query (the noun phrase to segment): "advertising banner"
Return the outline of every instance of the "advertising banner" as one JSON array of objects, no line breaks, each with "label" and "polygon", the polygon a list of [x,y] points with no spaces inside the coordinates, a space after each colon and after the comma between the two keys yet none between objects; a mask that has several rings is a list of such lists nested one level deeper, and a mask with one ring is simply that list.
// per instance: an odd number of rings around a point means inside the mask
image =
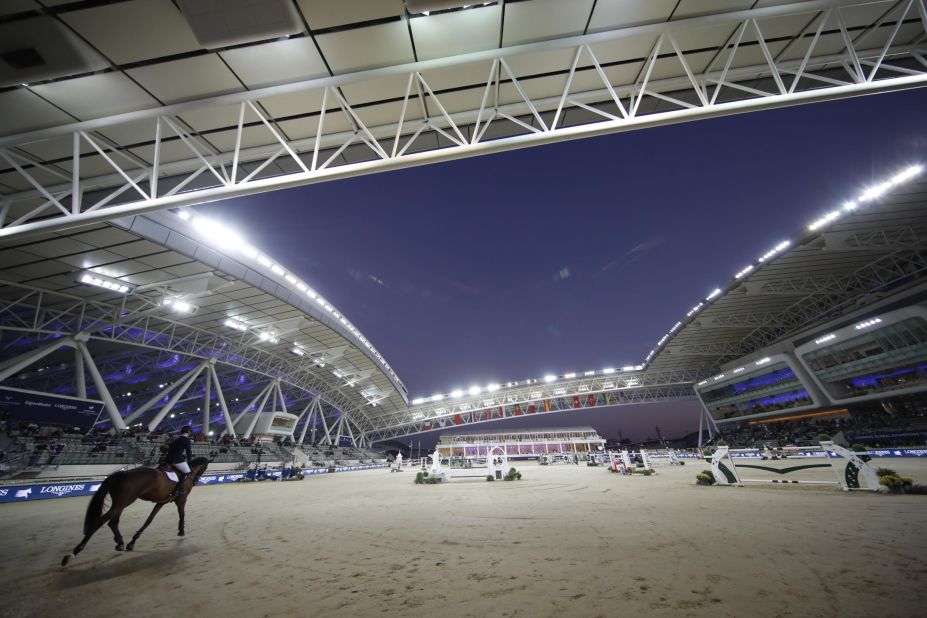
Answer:
[{"label": "advertising banner", "polygon": [[[88,496],[96,492],[101,483],[101,479],[93,481],[45,483],[18,485],[0,486],[0,503],[21,502],[67,497]],[[237,472],[208,474],[201,476],[197,484],[203,486],[224,484],[237,482],[243,479],[248,475],[248,471],[235,471]],[[334,468],[334,472],[342,472],[382,468],[386,468],[389,464],[364,464],[349,466],[338,466]],[[330,473],[328,468],[302,469],[302,476],[307,476]],[[275,479],[281,475],[281,470],[268,470],[261,473],[270,479]]]},{"label": "advertising banner", "polygon": [[19,422],[35,423],[39,425],[52,425],[78,427],[86,433],[103,410],[103,402],[99,401],[5,387],[0,387],[0,412],[7,412],[10,423],[8,427],[15,428]]}]

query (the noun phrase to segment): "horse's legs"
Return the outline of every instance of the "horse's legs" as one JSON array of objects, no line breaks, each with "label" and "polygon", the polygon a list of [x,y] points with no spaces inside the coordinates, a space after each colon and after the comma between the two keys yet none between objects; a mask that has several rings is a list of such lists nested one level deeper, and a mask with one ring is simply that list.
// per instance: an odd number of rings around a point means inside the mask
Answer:
[{"label": "horse's legs", "polygon": [[108,524],[114,534],[114,539],[116,543],[115,551],[123,551],[124,547],[124,541],[118,527],[120,515],[121,517],[122,507],[116,510],[115,508],[110,511],[115,513],[109,520]]},{"label": "horse's legs", "polygon": [[178,512],[179,519],[178,532],[178,536],[182,537],[185,535],[184,520],[184,513],[186,498],[186,496],[182,496],[178,499],[175,502]]},{"label": "horse's legs", "polygon": [[[92,528],[89,533],[87,533],[78,545],[72,550],[72,554],[76,556],[83,550],[90,539],[100,527],[112,517],[112,509],[103,515],[94,523]],[[62,560],[62,566],[66,565],[71,555],[66,555]]]},{"label": "horse's legs", "polygon": [[146,528],[148,527],[165,503],[157,503],[143,525],[133,536],[131,540],[126,547],[126,551],[132,551],[137,540]]}]

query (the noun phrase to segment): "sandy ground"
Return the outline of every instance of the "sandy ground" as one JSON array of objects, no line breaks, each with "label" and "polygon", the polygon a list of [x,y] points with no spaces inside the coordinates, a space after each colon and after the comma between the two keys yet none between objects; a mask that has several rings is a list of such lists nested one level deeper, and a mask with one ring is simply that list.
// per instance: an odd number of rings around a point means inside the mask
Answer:
[{"label": "sandy ground", "polygon": [[[58,561],[77,541],[87,497],[0,506],[0,616],[391,616],[772,616],[923,616],[927,595],[927,497],[844,493],[834,488],[794,486],[696,487],[692,479],[701,466],[691,464],[681,468],[661,468],[658,477],[617,477],[600,468],[522,465],[525,479],[514,483],[469,481],[433,486],[413,486],[411,472],[365,471],[309,478],[301,482],[218,486],[195,489],[187,509],[187,538],[176,538],[176,513],[166,508],[131,553],[114,553],[110,532],[104,528],[66,569]],[[148,515],[148,504],[134,504],[123,517],[122,530],[127,539]],[[927,462],[891,460],[891,467],[927,482]]]}]

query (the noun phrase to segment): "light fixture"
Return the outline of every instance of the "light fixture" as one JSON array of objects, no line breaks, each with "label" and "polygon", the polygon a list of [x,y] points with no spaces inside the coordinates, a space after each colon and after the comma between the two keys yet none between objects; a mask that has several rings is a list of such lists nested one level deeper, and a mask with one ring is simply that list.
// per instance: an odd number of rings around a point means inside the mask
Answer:
[{"label": "light fixture", "polygon": [[452,391],[451,390],[450,396],[453,398],[457,398],[462,397],[464,393],[461,389],[456,389]]},{"label": "light fixture", "polygon": [[602,373],[607,375],[608,374],[616,373],[614,368],[604,368],[606,369],[602,369]]},{"label": "light fixture", "polygon": [[589,371],[585,371],[584,373],[584,376],[591,376],[595,375],[595,371],[593,370]]},{"label": "light fixture", "polygon": [[124,294],[128,293],[132,288],[119,281],[111,280],[92,273],[83,273],[79,279],[80,282],[84,284],[93,286]]},{"label": "light fixture", "polygon": [[709,301],[720,295],[723,291],[719,288],[715,288],[706,298],[706,301]]},{"label": "light fixture", "polygon": [[576,373],[572,372],[571,373],[567,373],[563,375],[563,378],[566,379],[572,379],[576,377]]},{"label": "light fixture", "polygon": [[248,327],[244,323],[232,318],[228,318],[224,320],[223,324],[228,327],[241,332],[247,331]]},{"label": "light fixture", "polygon": [[814,343],[819,345],[832,340],[836,338],[836,334],[832,333],[829,334],[814,340]]},{"label": "light fixture", "polygon": [[735,274],[735,279],[739,279],[741,278],[750,272],[755,268],[752,264],[745,267]]},{"label": "light fixture", "polygon": [[760,366],[770,362],[772,358],[768,357],[764,357],[764,358],[757,360],[755,363],[756,366]]},{"label": "light fixture", "polygon": [[475,386],[471,386],[468,390],[468,394],[472,396],[478,395],[481,391],[481,387],[477,386],[473,385]]},{"label": "light fixture", "polygon": [[175,298],[164,298],[162,301],[162,305],[177,313],[193,313],[197,308],[197,307],[183,300]]},{"label": "light fixture", "polygon": [[411,403],[414,405],[419,405],[425,402],[425,398],[414,398]]},{"label": "light fixture", "polygon": [[297,346],[294,346],[291,350],[292,353],[300,357],[304,357],[306,353],[305,351]]},{"label": "light fixture", "polygon": [[279,339],[276,334],[271,331],[260,331],[258,335],[259,340],[275,344],[279,343]]},{"label": "light fixture", "polygon": [[545,375],[543,379],[545,383],[551,383],[557,380],[557,376],[552,375],[548,374],[549,375]]},{"label": "light fixture", "polygon": [[855,330],[861,330],[882,322],[881,318],[873,318],[868,320],[867,320],[855,325]]}]

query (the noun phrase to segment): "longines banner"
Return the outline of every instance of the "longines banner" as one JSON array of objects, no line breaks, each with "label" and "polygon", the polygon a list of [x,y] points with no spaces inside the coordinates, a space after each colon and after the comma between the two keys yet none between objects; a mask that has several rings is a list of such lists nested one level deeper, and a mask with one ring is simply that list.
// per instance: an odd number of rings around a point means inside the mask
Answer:
[{"label": "longines banner", "polygon": [[49,424],[79,427],[84,431],[89,430],[103,409],[104,403],[99,401],[4,387],[0,387],[0,412],[6,412],[10,420],[10,427],[15,428],[20,421],[33,422],[39,425]]},{"label": "longines banner", "polygon": [[[0,486],[0,503],[22,502],[55,498],[83,496],[88,496],[96,492],[101,483],[101,479],[89,482],[66,482],[38,484]],[[241,481],[247,476],[246,472],[205,474],[198,480],[198,485],[217,485],[237,482]],[[365,464],[361,465],[335,467],[334,472],[344,472],[387,467],[388,464]],[[328,468],[310,468],[302,470],[302,476],[331,473]],[[268,471],[264,474],[271,479],[280,476],[281,472],[277,471]]]}]

